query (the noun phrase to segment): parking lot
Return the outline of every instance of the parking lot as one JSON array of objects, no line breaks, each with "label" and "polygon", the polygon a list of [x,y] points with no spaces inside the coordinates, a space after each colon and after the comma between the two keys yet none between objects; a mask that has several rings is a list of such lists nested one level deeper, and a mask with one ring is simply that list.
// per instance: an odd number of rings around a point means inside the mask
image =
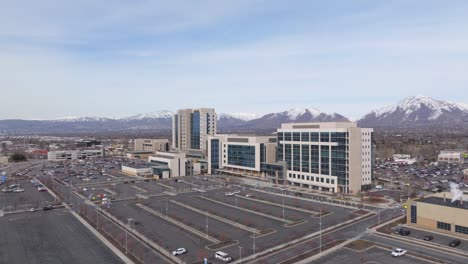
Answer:
[{"label": "parking lot", "polygon": [[[223,263],[214,259],[214,254],[217,250],[221,250],[229,254],[234,260],[239,259],[241,253],[245,257],[270,248],[307,235],[319,231],[321,217],[323,229],[360,217],[366,213],[355,208],[348,208],[326,204],[293,195],[285,196],[260,190],[244,185],[237,185],[231,186],[224,184],[213,178],[209,180],[193,177],[185,177],[181,183],[173,180],[161,180],[157,181],[120,183],[115,186],[115,191],[118,195],[110,207],[104,209],[122,221],[131,218],[135,221],[134,228],[170,252],[183,246],[189,252],[178,257],[188,263],[199,261],[206,257],[213,263]],[[236,191],[236,195],[229,196],[225,194]],[[122,196],[135,198],[119,200]],[[139,199],[136,194],[144,194]]]},{"label": "parking lot", "polygon": [[[450,236],[424,230],[412,228],[410,227],[405,226],[403,227],[396,227],[392,229],[395,230],[399,228],[401,228],[405,230],[409,230],[411,233],[407,236],[405,237],[423,241],[426,243],[443,247],[449,247],[449,243],[455,239],[460,240],[461,244],[460,245],[456,247],[456,249],[468,252],[468,240],[467,240],[457,237]],[[424,236],[431,236],[434,238],[430,241],[424,241]],[[398,234],[394,234],[392,235],[399,236]]]},{"label": "parking lot", "polygon": [[80,223],[67,211],[63,209],[56,209],[49,211],[26,212],[7,215],[0,217],[0,232],[3,236],[0,240],[0,263],[19,264],[29,263],[33,264],[38,263],[60,264],[65,263],[75,264],[88,263],[107,263],[111,264],[123,262],[98,240]]}]

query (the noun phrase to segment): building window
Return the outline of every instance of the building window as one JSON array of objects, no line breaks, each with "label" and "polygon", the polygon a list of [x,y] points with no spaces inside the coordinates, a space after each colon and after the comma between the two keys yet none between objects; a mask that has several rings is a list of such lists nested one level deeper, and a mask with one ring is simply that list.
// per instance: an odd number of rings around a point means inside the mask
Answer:
[{"label": "building window", "polygon": [[307,176],[307,181],[310,181],[310,176]]},{"label": "building window", "polygon": [[308,142],[310,137],[309,138],[309,133],[307,132],[302,132],[301,135],[301,141],[304,142]]},{"label": "building window", "polygon": [[413,205],[411,207],[411,212],[410,219],[411,223],[412,223],[416,224],[417,222],[417,207]]},{"label": "building window", "polygon": [[300,133],[298,132],[294,132],[293,135],[293,141],[295,141],[299,142],[300,140]]},{"label": "building window", "polygon": [[330,142],[330,133],[328,132],[321,132],[320,135],[320,142]]},{"label": "building window", "polygon": [[313,142],[319,142],[319,133],[317,132],[311,132],[310,135],[310,141]]},{"label": "building window", "polygon": [[331,179],[331,184],[335,184],[335,180],[333,179]]},{"label": "building window", "polygon": [[468,227],[466,227],[455,225],[455,232],[464,234],[468,234]]},{"label": "building window", "polygon": [[255,146],[233,145],[229,145],[228,148],[228,164],[231,165],[244,167],[255,168],[256,163],[255,150]]},{"label": "building window", "polygon": [[283,141],[284,137],[283,138],[283,133],[282,132],[278,132],[277,136],[278,140],[278,142]]},{"label": "building window", "polygon": [[437,228],[440,229],[451,231],[451,224],[446,223],[442,222],[439,222],[438,220],[437,224]]},{"label": "building window", "polygon": [[291,132],[285,132],[284,135],[284,141],[291,141]]}]

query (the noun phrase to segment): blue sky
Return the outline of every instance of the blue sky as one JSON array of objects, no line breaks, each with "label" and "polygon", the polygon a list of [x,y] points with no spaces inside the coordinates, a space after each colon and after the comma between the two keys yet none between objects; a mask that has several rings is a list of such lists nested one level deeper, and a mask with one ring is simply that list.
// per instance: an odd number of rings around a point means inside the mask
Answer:
[{"label": "blue sky", "polygon": [[415,1],[380,1],[370,0],[330,1],[266,1],[261,0],[211,1],[98,1],[92,0],[70,1],[30,1],[17,0],[0,3],[0,84],[1,90],[0,119],[22,118],[39,119],[58,118],[66,116],[94,116],[119,117],[160,110],[173,110],[189,107],[214,107],[219,112],[252,112],[260,114],[297,107],[314,107],[329,113],[336,112],[352,118],[358,118],[370,110],[392,104],[407,96],[422,94],[439,99],[468,103],[468,73],[468,1]]}]

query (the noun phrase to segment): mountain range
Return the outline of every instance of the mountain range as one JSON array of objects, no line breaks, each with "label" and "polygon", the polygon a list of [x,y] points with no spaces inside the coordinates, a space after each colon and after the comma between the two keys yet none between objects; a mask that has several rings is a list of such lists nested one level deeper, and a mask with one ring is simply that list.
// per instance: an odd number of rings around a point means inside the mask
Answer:
[{"label": "mountain range", "polygon": [[[157,111],[150,113],[142,114],[121,118],[83,117],[69,117],[53,120],[0,120],[0,133],[13,134],[21,134],[94,133],[151,131],[156,132],[167,133],[171,130],[173,112],[167,111]],[[437,126],[450,127],[468,127],[468,105],[437,100],[424,96],[413,96],[405,99],[394,105],[372,111],[357,121],[359,126],[364,127],[383,128],[387,127],[398,128],[433,127]],[[296,122],[318,122],[349,121],[346,117],[337,113],[328,114],[314,108],[296,108],[288,110],[259,116],[251,113],[218,114],[218,131],[223,132],[270,132],[280,127],[281,123]]]}]

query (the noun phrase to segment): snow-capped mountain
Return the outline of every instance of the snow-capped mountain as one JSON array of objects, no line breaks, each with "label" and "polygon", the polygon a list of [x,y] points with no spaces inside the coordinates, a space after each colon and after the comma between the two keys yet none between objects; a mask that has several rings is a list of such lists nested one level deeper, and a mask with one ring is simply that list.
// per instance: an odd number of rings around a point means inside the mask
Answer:
[{"label": "snow-capped mountain", "polygon": [[173,112],[165,110],[161,110],[163,111],[149,112],[151,113],[138,114],[136,115],[123,118],[121,119],[126,120],[134,120],[153,119],[158,119],[173,118],[171,117],[175,114]]},{"label": "snow-capped mountain", "polygon": [[[111,120],[110,118],[96,117],[97,116],[83,117],[67,116],[65,117],[56,119],[50,121],[63,122],[99,122],[104,121]],[[45,121],[47,121],[46,119]]]},{"label": "snow-capped mountain", "polygon": [[420,95],[406,98],[397,104],[373,111],[366,115],[358,121],[359,125],[366,127],[396,127],[451,126],[468,126],[468,106],[464,104],[438,100],[433,99],[429,97]]},{"label": "snow-capped mountain", "polygon": [[253,129],[268,130],[273,130],[280,127],[282,123],[300,122],[331,122],[350,121],[345,117],[336,113],[330,114],[324,113],[317,109],[313,108],[294,108],[289,110],[276,113],[267,114],[257,119],[252,120],[246,123],[246,126]]},{"label": "snow-capped mountain", "polygon": [[253,113],[240,112],[238,113],[224,113],[218,114],[218,120],[223,119],[237,119],[245,121],[249,121],[260,117],[260,115]]}]

